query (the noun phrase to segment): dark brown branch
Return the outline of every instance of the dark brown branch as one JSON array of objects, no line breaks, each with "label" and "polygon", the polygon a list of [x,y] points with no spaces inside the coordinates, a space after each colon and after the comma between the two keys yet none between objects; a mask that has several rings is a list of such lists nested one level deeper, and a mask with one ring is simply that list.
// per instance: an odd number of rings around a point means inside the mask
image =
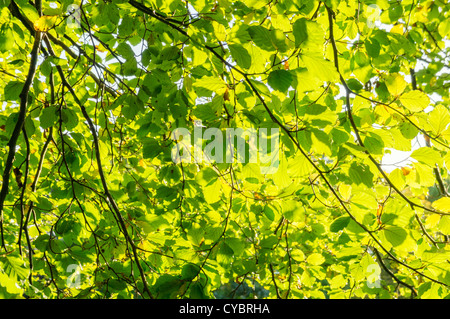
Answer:
[{"label": "dark brown branch", "polygon": [[406,283],[401,280],[394,274],[392,272],[384,263],[380,254],[376,248],[373,248],[376,255],[379,263],[383,269],[384,270],[399,284],[404,286],[411,290],[411,296],[412,298],[418,295],[414,287]]},{"label": "dark brown branch", "polygon": [[15,2],[16,1],[11,1],[8,7],[12,15],[21,21],[22,23],[25,27],[30,33],[33,37],[35,36],[36,32],[34,29],[33,25],[29,19],[22,15],[19,8]]},{"label": "dark brown branch", "polygon": [[156,11],[149,8],[143,4],[140,3],[134,0],[130,0],[128,3],[140,11],[147,14],[156,19],[175,29],[185,36],[188,36],[187,32],[182,29],[177,25],[174,25],[179,23],[179,21],[164,17],[156,12]]},{"label": "dark brown branch", "polygon": [[[3,174],[3,181],[0,193],[0,221],[1,243],[2,247],[6,250],[6,246],[4,240],[3,217],[4,202],[8,193],[9,180],[16,152],[17,141],[24,125],[27,110],[29,91],[34,78],[37,66],[39,50],[41,45],[42,33],[37,31],[35,34],[34,42],[31,54],[30,64],[26,80],[19,96],[20,100],[19,114],[17,122],[15,126],[8,144],[9,149],[4,171]],[[15,2],[12,0],[11,4]]]},{"label": "dark brown branch", "polygon": [[439,50],[439,51],[443,51],[442,50],[439,45],[436,39],[431,32],[427,27],[425,23],[422,23],[424,30],[426,31],[433,41],[435,45]]},{"label": "dark brown branch", "polygon": [[356,136],[357,141],[360,146],[364,148],[364,152],[368,157],[371,162],[375,165],[380,173],[384,179],[397,193],[404,200],[410,205],[411,209],[414,209],[414,207],[420,208],[430,212],[439,214],[444,215],[448,215],[448,213],[440,212],[426,207],[422,205],[416,203],[412,201],[408,198],[397,188],[384,171],[381,166],[375,158],[367,150],[362,140],[352,114],[350,99],[350,93],[353,93],[342,76],[339,71],[338,54],[333,32],[333,18],[334,14],[332,10],[327,6],[325,6],[328,12],[329,26],[330,41],[332,45],[333,49],[334,61],[336,69],[340,76],[340,80],[346,91],[346,107],[347,115],[353,130]]},{"label": "dark brown branch", "polygon": [[[93,65],[102,69],[112,76],[117,80],[123,84],[123,81],[117,77],[117,75],[102,65],[94,61],[94,59],[89,56],[79,45],[77,45],[75,41],[65,34],[64,37],[66,39],[79,50],[79,53],[86,57]],[[72,58],[77,59],[78,55],[68,46],[62,41],[54,37],[50,34],[47,34],[50,40],[57,45],[67,52]],[[105,84],[102,80],[97,77],[92,70],[89,70],[89,74],[99,87],[104,87],[106,91],[112,95],[113,97],[117,97],[117,92],[113,89]],[[131,88],[126,87],[131,91]]]},{"label": "dark brown branch", "polygon": [[[136,247],[129,234],[119,208],[111,194],[108,187],[103,169],[97,132],[92,120],[88,114],[86,109],[82,102],[80,101],[73,88],[68,82],[61,67],[57,65],[57,70],[60,76],[62,84],[66,87],[72,96],[75,102],[80,108],[83,115],[87,123],[93,138],[95,155],[98,169],[102,185],[105,195],[108,200],[108,204],[112,209],[116,216],[120,224],[121,228],[126,240],[131,246],[134,257],[144,285],[144,290],[150,298],[154,298],[149,290],[145,276],[145,274],[139,260],[137,253]],[[46,36],[44,39],[48,50],[51,55],[54,56],[54,52],[49,40]]]},{"label": "dark brown branch", "polygon": [[316,19],[322,3],[322,1],[319,1],[319,3],[316,9],[311,18],[311,20],[312,20]]},{"label": "dark brown branch", "polygon": [[[33,285],[32,278],[34,265],[33,262],[33,251],[29,234],[27,227],[22,227],[24,220],[25,215],[24,206],[24,198],[25,192],[27,188],[29,171],[30,151],[30,145],[27,133],[24,126],[22,129],[26,145],[26,163],[23,186],[22,191],[20,198],[20,203],[21,217],[19,233],[19,248],[21,248],[21,241],[20,237],[22,233],[22,229],[24,231],[26,239],[28,249],[28,253],[29,267],[30,271],[28,279],[30,284]],[[26,219],[28,219],[28,212],[26,215]],[[21,249],[19,249],[19,250],[21,254]],[[27,220],[25,220],[26,225]]]},{"label": "dark brown branch", "polygon": [[281,299],[281,296],[280,295],[278,286],[276,282],[274,271],[273,267],[271,263],[269,263],[269,267],[274,285],[276,293],[278,299]]},{"label": "dark brown branch", "polygon": [[[406,264],[398,259],[388,250],[382,245],[372,232],[367,229],[363,224],[357,222],[359,226],[363,228],[372,238],[385,252],[390,257],[395,261],[425,278],[426,278],[432,281],[448,287],[448,285],[430,277],[422,273],[418,270]],[[412,208],[417,207],[436,213],[444,214],[427,208],[410,201],[405,195],[396,188],[381,168],[379,164],[366,149],[365,152],[371,161],[375,164],[377,168],[388,183],[390,187],[396,191]],[[359,132],[353,119],[350,104],[349,96],[351,92],[342,76],[340,74],[341,81],[346,90],[347,113],[353,129],[360,145],[364,148],[364,145],[359,135]],[[334,12],[327,6],[325,6],[328,13],[330,38],[333,48],[333,52],[335,60],[335,67],[339,73],[338,54],[333,32],[333,20]],[[337,197],[343,207],[346,208],[344,204],[337,194],[335,196]]]},{"label": "dark brown branch", "polygon": [[285,235],[286,251],[288,258],[288,267],[289,271],[288,282],[288,287],[285,298],[288,299],[291,291],[292,275],[293,274],[292,267],[292,258],[290,252],[288,236],[288,230],[289,222],[287,222],[286,226]]},{"label": "dark brown branch", "polygon": [[372,103],[384,106],[397,113],[398,114],[407,121],[420,132],[425,135],[429,137],[432,140],[441,145],[441,146],[450,150],[450,146],[445,142],[440,141],[437,136],[432,136],[428,133],[422,128],[420,127],[405,114],[390,105],[393,102],[389,103],[385,103],[371,99],[365,96],[350,90],[350,93],[361,98],[366,100]]},{"label": "dark brown branch", "polygon": [[24,180],[22,184],[22,188],[20,198],[20,205],[21,217],[19,231],[18,241],[19,253],[22,254],[22,250],[21,241],[23,226],[25,213],[24,210],[24,199],[29,172],[30,150],[30,145],[27,133],[25,129],[25,126],[22,126],[22,131],[26,146],[25,165],[25,167]]},{"label": "dark brown branch", "polygon": [[[440,191],[441,195],[448,197],[449,195],[447,191],[441,175],[439,166],[436,163],[436,167],[433,168],[433,172],[435,176],[439,191]],[[412,88],[413,90],[417,90],[417,84],[415,71],[412,67],[410,70]],[[424,134],[425,141],[427,147],[431,147],[431,143],[430,142],[428,134]]]},{"label": "dark brown branch", "polygon": [[[36,32],[34,29],[33,24],[28,18],[21,13],[19,8],[15,2],[11,1],[9,8],[12,15],[21,21],[24,26],[25,26],[32,36],[35,36]],[[66,44],[49,33],[46,33],[47,37],[54,43],[59,46],[67,52],[72,58],[77,59],[78,55],[68,46]],[[99,87],[105,87],[105,90],[109,93],[114,97],[118,96],[116,91],[107,85],[93,73],[93,71],[89,70],[89,74]],[[113,75],[116,79],[116,75],[103,66],[98,63],[93,63],[98,67],[105,70],[108,74]],[[68,40],[73,42],[70,43],[74,44],[75,42],[66,35],[63,36]],[[84,54],[91,63],[94,60],[86,54]],[[48,55],[45,48],[41,48],[46,56]],[[80,50],[80,53],[85,53],[78,46],[77,48]]]},{"label": "dark brown branch", "polygon": [[[393,260],[425,278],[437,283],[447,286],[448,285],[430,277],[422,273],[416,269],[406,264],[399,260],[382,245],[372,232],[368,229],[363,224],[359,223],[349,210],[345,204],[324,174],[305,152],[283,124],[276,118],[259,92],[254,86],[246,73],[232,65],[210,47],[204,44],[204,48],[210,51],[216,56],[227,66],[241,74],[254,93],[261,102],[272,120],[284,131],[293,142],[301,153],[305,157],[318,173],[333,195],[339,202],[341,206],[346,212],[363,230],[369,234],[372,238]],[[181,33],[187,36],[186,32],[178,27],[158,17],[157,19],[165,23]],[[151,9],[145,9],[145,5],[139,4],[135,6],[135,7],[144,12]],[[340,76],[344,86],[348,92],[351,92],[342,76]],[[332,20],[333,12],[327,7],[326,7],[331,18],[330,21],[331,23],[330,28],[332,28]],[[412,202],[407,199],[409,203],[411,203],[415,206],[425,208]],[[131,0],[129,3],[134,6],[135,1]],[[334,50],[334,55],[337,59],[337,50]],[[426,209],[435,213],[440,213],[432,210]],[[385,173],[381,170],[382,174],[387,177]],[[335,42],[333,47],[336,48]],[[338,63],[336,59],[334,63]]]}]

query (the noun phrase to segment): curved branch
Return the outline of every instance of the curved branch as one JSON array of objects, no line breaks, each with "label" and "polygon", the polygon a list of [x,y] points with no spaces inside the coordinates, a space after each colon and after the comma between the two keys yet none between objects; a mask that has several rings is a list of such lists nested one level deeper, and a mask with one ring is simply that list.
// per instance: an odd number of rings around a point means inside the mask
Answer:
[{"label": "curved branch", "polygon": [[387,268],[387,267],[384,263],[380,254],[376,248],[373,248],[374,250],[380,265],[398,284],[402,285],[411,290],[411,297],[417,296],[417,293],[414,287],[406,283],[401,280],[396,276],[392,272],[391,270]]},{"label": "curved branch", "polygon": [[[306,153],[291,134],[289,130],[276,118],[259,92],[254,86],[250,79],[248,74],[233,65],[227,61],[221,56],[211,47],[207,45],[203,45],[203,47],[212,53],[222,61],[225,65],[241,74],[253,92],[262,103],[269,116],[288,136],[302,154],[309,162],[318,173],[320,177],[324,182],[333,195],[339,202],[341,206],[350,217],[382,248],[385,253],[395,261],[400,264],[423,277],[440,284],[449,287],[448,285],[430,277],[422,273],[418,270],[406,264],[394,256],[390,251],[386,249],[369,229],[359,222],[357,221],[338,194],[325,175]],[[188,36],[186,32],[178,27],[160,17],[155,17],[155,18],[176,30],[186,36]],[[128,2],[141,11],[149,14],[153,16],[150,12],[152,10],[132,0]],[[406,199],[410,205],[423,208],[434,213],[439,213],[444,215],[445,213],[435,211],[414,203],[406,198]],[[343,83],[342,83],[348,92],[351,92],[341,74],[340,77]],[[327,9],[330,16],[331,27],[332,29],[332,18],[333,12],[326,6]],[[337,57],[337,48],[334,52],[335,59]],[[383,175],[387,177],[385,173],[381,170]],[[335,43],[333,48],[336,48]],[[378,169],[381,169],[378,164]]]},{"label": "curved branch", "polygon": [[350,98],[350,93],[352,93],[345,80],[342,76],[339,71],[338,55],[338,51],[336,45],[333,32],[333,18],[334,12],[327,6],[325,6],[327,10],[328,14],[330,34],[330,41],[332,45],[333,49],[334,61],[336,69],[340,76],[340,80],[346,91],[346,107],[347,115],[353,130],[356,136],[357,141],[360,146],[364,148],[364,152],[368,157],[371,162],[375,165],[382,176],[387,183],[395,190],[398,195],[410,205],[411,209],[414,209],[415,207],[423,209],[423,210],[442,215],[450,215],[450,213],[441,212],[424,206],[416,203],[412,201],[396,187],[381,167],[381,166],[378,162],[366,148],[362,140],[357,127],[354,120],[351,107]]},{"label": "curved branch", "polygon": [[[33,47],[31,51],[31,58],[27,76],[21,92],[19,96],[20,99],[19,116],[9,141],[7,145],[9,149],[4,171],[3,174],[3,180],[2,187],[0,191],[0,222],[1,244],[2,248],[6,250],[6,245],[4,240],[3,217],[4,202],[8,193],[9,180],[16,152],[17,141],[24,125],[26,116],[28,102],[29,92],[31,86],[36,72],[38,60],[38,56],[41,45],[42,33],[38,31],[35,34]],[[14,4],[14,1],[10,2]]]},{"label": "curved branch", "polygon": [[[131,246],[135,261],[141,276],[142,281],[144,286],[144,290],[151,299],[153,297],[148,287],[144,272],[140,263],[137,253],[136,246],[129,235],[124,221],[119,208],[109,190],[103,168],[100,152],[99,142],[97,132],[92,120],[88,114],[86,109],[82,102],[80,101],[73,88],[68,82],[61,67],[57,65],[57,70],[63,84],[68,90],[72,96],[75,102],[80,108],[83,115],[87,123],[93,138],[95,155],[98,169],[103,189],[109,205],[119,221],[121,228],[126,240]],[[55,56],[54,52],[49,40],[46,36],[44,39],[48,50],[51,55]]]}]

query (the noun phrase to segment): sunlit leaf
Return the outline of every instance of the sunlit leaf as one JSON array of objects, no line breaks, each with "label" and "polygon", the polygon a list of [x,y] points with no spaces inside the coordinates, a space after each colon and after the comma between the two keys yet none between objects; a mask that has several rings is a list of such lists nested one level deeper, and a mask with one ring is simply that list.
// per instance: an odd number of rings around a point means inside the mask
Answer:
[{"label": "sunlit leaf", "polygon": [[[448,298],[450,294],[450,251],[447,246],[450,229],[449,174],[450,162],[449,19],[446,1],[316,1],[202,0],[63,2],[0,0],[0,220],[0,298],[59,299],[391,299]],[[175,311],[187,315],[188,302]],[[279,315],[269,305],[271,315]]]},{"label": "sunlit leaf", "polygon": [[53,27],[56,21],[57,16],[48,16],[44,15],[34,22],[34,29],[37,31],[46,31]]},{"label": "sunlit leaf", "polygon": [[430,100],[426,94],[422,92],[417,90],[413,90],[403,94],[400,96],[400,100],[403,105],[412,112],[419,112],[423,110],[429,106]]}]

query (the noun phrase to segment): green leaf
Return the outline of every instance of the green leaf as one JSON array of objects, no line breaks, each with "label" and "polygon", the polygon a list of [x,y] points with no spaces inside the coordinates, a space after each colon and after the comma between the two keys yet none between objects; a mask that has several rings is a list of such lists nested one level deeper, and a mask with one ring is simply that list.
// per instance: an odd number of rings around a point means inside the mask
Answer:
[{"label": "green leaf", "polygon": [[165,48],[160,52],[160,58],[164,61],[174,60],[178,58],[180,53],[178,47],[174,46],[170,46]]},{"label": "green leaf", "polygon": [[[267,86],[263,83],[259,81],[254,80],[250,80],[250,81],[255,88],[257,90],[261,93],[267,96],[269,96],[271,95],[270,91]],[[249,90],[250,91],[252,91],[250,87]]]},{"label": "green leaf", "polygon": [[369,64],[369,60],[367,55],[363,52],[361,51],[357,51],[355,55],[355,60],[358,65],[358,66],[363,67]]},{"label": "green leaf", "polygon": [[208,299],[208,296],[205,294],[204,289],[200,282],[194,282],[190,288],[190,298],[193,299]]},{"label": "green leaf", "polygon": [[287,200],[289,201],[285,201],[282,205],[282,212],[285,218],[289,220],[291,222],[300,222],[304,221],[304,209],[300,202],[293,200]]},{"label": "green leaf", "polygon": [[399,4],[399,5],[394,6],[393,8],[389,10],[389,17],[392,22],[394,22],[398,21],[401,16],[402,16],[403,12],[403,6]]},{"label": "green leaf", "polygon": [[42,10],[42,14],[44,15],[51,16],[55,16],[63,14],[62,8],[60,6],[59,8],[45,7],[43,6]]},{"label": "green leaf", "polygon": [[21,4],[20,8],[28,19],[33,23],[39,19],[39,14],[34,6],[30,4]]},{"label": "green leaf", "polygon": [[24,84],[23,82],[15,81],[10,81],[4,88],[4,99],[7,101],[12,101],[19,100],[19,96],[22,90]]},{"label": "green leaf", "polygon": [[364,41],[364,45],[367,52],[369,56],[373,58],[377,58],[379,56],[381,48],[380,44],[376,39],[372,38]]},{"label": "green leaf", "polygon": [[342,144],[348,141],[350,136],[349,135],[347,132],[342,129],[337,128],[333,128],[331,131],[333,143],[334,143],[338,145]]},{"label": "green leaf", "polygon": [[273,209],[268,205],[267,204],[264,208],[263,212],[264,214],[269,220],[274,221],[275,219],[275,214]]},{"label": "green leaf", "polygon": [[10,2],[10,0],[2,0],[4,1],[0,1],[0,8],[7,7],[9,6]]},{"label": "green leaf", "polygon": [[232,263],[233,259],[234,252],[230,246],[224,242],[222,242],[219,247],[218,251],[217,252],[216,259],[219,264],[224,267],[227,267]]},{"label": "green leaf", "polygon": [[382,231],[387,241],[395,247],[400,246],[405,240],[407,236],[407,232],[402,228],[397,226],[386,226]]},{"label": "green leaf", "polygon": [[[450,217],[448,216],[441,216],[438,226],[439,230],[445,235],[449,235],[450,233]],[[448,205],[444,205],[447,210],[447,212],[449,212],[448,207],[449,209]],[[443,211],[442,209],[441,211]]]},{"label": "green leaf", "polygon": [[2,268],[7,275],[11,278],[20,279],[26,279],[29,273],[29,270],[22,259],[15,255],[9,255],[5,257],[0,257],[0,264],[2,264]]},{"label": "green leaf", "polygon": [[46,234],[41,234],[43,235],[39,235],[34,241],[36,248],[42,252],[44,252],[48,249],[50,236]]},{"label": "green leaf", "polygon": [[39,118],[40,120],[40,126],[44,129],[46,129],[54,125],[58,117],[57,112],[58,112],[57,108],[53,106],[49,106],[43,110]]},{"label": "green leaf", "polygon": [[330,139],[328,135],[324,131],[316,129],[312,129],[311,132],[312,130],[311,138],[313,143],[313,147],[317,153],[321,154],[322,153],[329,156],[332,154],[331,147]]},{"label": "green leaf", "polygon": [[185,280],[192,281],[198,275],[200,271],[200,267],[198,265],[190,263],[189,263],[185,265],[184,265],[181,272],[181,278]]},{"label": "green leaf", "polygon": [[350,221],[350,217],[339,217],[332,222],[330,226],[330,231],[336,233],[343,229],[347,226]]},{"label": "green leaf", "polygon": [[417,128],[415,126],[408,122],[406,122],[402,124],[400,128],[400,131],[403,136],[408,139],[412,139],[416,137],[419,132]]},{"label": "green leaf", "polygon": [[431,126],[433,130],[434,136],[438,136],[446,129],[450,122],[450,113],[446,107],[440,104],[436,106],[435,106],[433,110],[434,111],[431,111],[429,115],[428,122]]},{"label": "green leaf", "polygon": [[358,184],[356,185],[362,184],[366,185],[368,187],[372,187],[373,185],[373,175],[370,171],[370,170],[367,166],[358,164],[354,162],[350,165],[349,172],[349,176],[353,183]]},{"label": "green leaf", "polygon": [[363,89],[363,86],[358,80],[354,79],[349,79],[347,82],[348,87],[353,91],[355,91],[357,92]]},{"label": "green leaf", "polygon": [[375,134],[370,134],[370,135],[363,138],[364,145],[371,154],[383,155],[384,145],[383,140],[378,136]]},{"label": "green leaf", "polygon": [[220,181],[216,180],[212,182],[204,188],[203,193],[205,199],[207,203],[214,203],[220,200],[221,198],[221,185]]},{"label": "green leaf", "polygon": [[236,61],[237,65],[245,69],[246,69],[250,68],[252,59],[250,55],[246,49],[241,45],[237,44],[229,44],[229,46],[230,52],[234,60]]},{"label": "green leaf", "polygon": [[277,50],[280,52],[286,52],[288,49],[288,47],[286,43],[286,38],[285,34],[281,31],[277,29],[274,29],[270,31],[270,32],[272,43],[276,50]]},{"label": "green leaf", "polygon": [[52,70],[52,66],[49,60],[47,59],[45,59],[40,66],[41,73],[45,76],[49,76]]},{"label": "green leaf", "polygon": [[145,143],[144,141],[143,152],[143,157],[146,159],[151,159],[157,157],[163,150],[159,142],[153,139],[146,139]]},{"label": "green leaf", "polygon": [[243,1],[242,1],[247,7],[252,9],[257,10],[265,6],[266,4],[263,2],[259,0],[245,0]]},{"label": "green leaf", "polygon": [[308,39],[308,35],[307,28],[306,24],[308,20],[305,18],[300,18],[294,22],[293,29],[293,33],[295,38],[295,42],[296,46],[298,46],[302,43],[306,41]]},{"label": "green leaf", "polygon": [[176,298],[181,291],[181,289],[184,285],[184,281],[176,277],[166,274],[160,277],[159,277],[154,286],[155,291],[157,298],[164,299],[171,299]]},{"label": "green leaf", "polygon": [[269,30],[264,27],[260,26],[252,26],[248,28],[249,35],[255,44],[255,45],[266,51],[275,51],[275,48],[272,43],[272,39]]},{"label": "green leaf", "polygon": [[64,124],[65,128],[70,129],[68,130],[75,128],[78,124],[78,116],[76,112],[71,109],[67,108],[62,110],[62,115],[61,117]]},{"label": "green leaf", "polygon": [[274,89],[282,92],[286,92],[289,88],[292,82],[293,78],[290,72],[285,70],[275,70],[270,73],[267,80],[269,85]]},{"label": "green leaf", "polygon": [[8,27],[7,24],[3,24],[0,30],[0,52],[6,52],[12,49],[14,45],[14,34],[11,28]]}]

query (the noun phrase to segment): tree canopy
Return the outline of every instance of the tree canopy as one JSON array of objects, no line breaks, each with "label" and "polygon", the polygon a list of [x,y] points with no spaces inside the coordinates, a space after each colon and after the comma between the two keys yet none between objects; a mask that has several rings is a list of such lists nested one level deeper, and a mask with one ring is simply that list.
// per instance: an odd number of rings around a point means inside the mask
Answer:
[{"label": "tree canopy", "polygon": [[[446,1],[412,0],[319,1],[315,0],[154,0],[52,1],[0,0],[0,174],[0,298],[444,298],[450,296],[450,197],[447,191],[450,162],[449,62],[450,6]],[[174,150],[183,140],[206,152],[213,139],[197,137],[210,128],[278,132],[279,143],[269,148],[276,170],[265,171],[268,162],[237,159],[239,155],[251,153],[251,140],[243,138],[243,150],[235,143],[234,160],[174,161]],[[398,163],[385,164],[387,156],[402,152]],[[173,133],[181,127],[193,134],[180,138]],[[216,133],[214,142],[223,142]]]}]

